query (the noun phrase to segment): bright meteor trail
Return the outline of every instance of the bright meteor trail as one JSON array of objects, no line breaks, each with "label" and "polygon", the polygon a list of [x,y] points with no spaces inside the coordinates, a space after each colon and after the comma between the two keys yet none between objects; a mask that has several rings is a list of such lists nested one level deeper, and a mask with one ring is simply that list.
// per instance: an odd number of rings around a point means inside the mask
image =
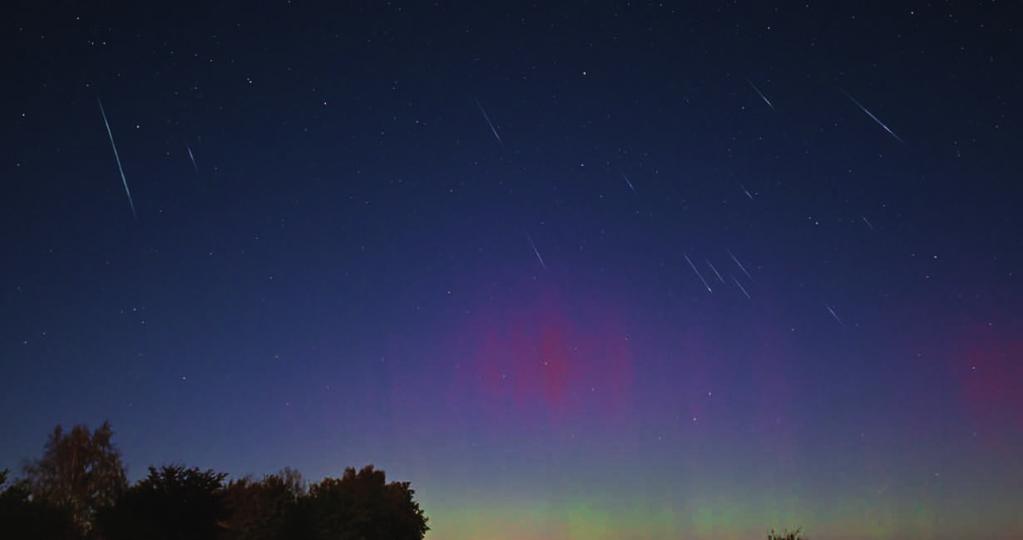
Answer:
[{"label": "bright meteor trail", "polygon": [[693,271],[697,276],[702,283],[706,290],[711,293],[713,292],[707,281],[706,281],[702,275],[688,256],[687,254],[683,254],[685,259]]},{"label": "bright meteor trail", "polygon": [[750,80],[747,81],[750,85],[763,101],[773,110],[776,110],[773,104],[759,88]]},{"label": "bright meteor trail", "polygon": [[844,90],[841,90],[851,101],[889,134],[900,143],[904,143],[905,142],[884,123],[850,94]]},{"label": "bright meteor trail", "polygon": [[114,140],[110,126],[101,101],[98,97],[97,100],[109,138],[122,181],[123,185],[133,217],[137,220],[137,216],[133,200],[126,178],[120,158]]}]

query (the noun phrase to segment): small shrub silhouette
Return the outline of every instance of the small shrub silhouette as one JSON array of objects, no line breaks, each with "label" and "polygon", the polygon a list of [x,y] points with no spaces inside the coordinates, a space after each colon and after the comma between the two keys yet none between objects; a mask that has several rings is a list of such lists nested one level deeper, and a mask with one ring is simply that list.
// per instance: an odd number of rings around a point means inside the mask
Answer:
[{"label": "small shrub silhouette", "polygon": [[802,534],[801,528],[798,528],[793,531],[784,530],[783,532],[779,533],[772,529],[768,534],[767,540],[808,540]]}]

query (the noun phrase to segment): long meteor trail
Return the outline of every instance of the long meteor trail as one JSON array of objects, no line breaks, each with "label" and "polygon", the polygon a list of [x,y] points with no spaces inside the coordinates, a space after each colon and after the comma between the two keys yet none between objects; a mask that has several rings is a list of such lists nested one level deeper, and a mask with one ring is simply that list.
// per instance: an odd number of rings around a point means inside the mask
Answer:
[{"label": "long meteor trail", "polygon": [[891,136],[899,142],[904,144],[904,141],[896,134],[883,122],[851,95],[843,89],[840,89],[851,101]]},{"label": "long meteor trail", "polygon": [[119,171],[132,214],[134,219],[138,218],[132,196],[130,191],[119,155],[105,111],[102,104],[101,100],[97,98],[98,105],[105,125]]},{"label": "long meteor trail", "polygon": [[753,279],[751,275],[744,266],[739,260],[730,250],[725,250],[733,261],[748,278],[752,281]]},{"label": "long meteor trail", "polygon": [[697,276],[704,286],[709,293],[713,292],[707,281],[706,281],[702,275],[688,256],[687,254],[683,254],[685,259],[693,271]]},{"label": "long meteor trail", "polygon": [[499,143],[503,146],[503,141],[500,136],[496,128],[489,117],[487,112],[478,99],[474,99],[475,102],[482,115],[489,127],[493,135]]}]

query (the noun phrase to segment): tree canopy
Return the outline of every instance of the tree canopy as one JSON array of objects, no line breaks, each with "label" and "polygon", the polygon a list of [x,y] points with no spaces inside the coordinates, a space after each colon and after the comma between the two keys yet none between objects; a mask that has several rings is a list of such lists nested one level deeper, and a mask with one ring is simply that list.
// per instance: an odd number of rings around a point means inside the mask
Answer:
[{"label": "tree canopy", "polygon": [[414,493],[407,482],[387,482],[385,473],[369,465],[358,471],[348,467],[341,478],[327,478],[311,487],[308,499],[313,521],[316,525],[315,536],[317,540],[379,539],[404,540],[417,540],[423,538],[428,528],[425,514],[413,497]]},{"label": "tree canopy", "polygon": [[265,476],[259,481],[248,478],[233,481],[228,484],[225,491],[225,498],[230,517],[226,522],[223,536],[224,540],[278,540],[309,537],[308,527],[304,527],[299,505],[307,494],[307,489],[300,473],[293,469],[285,469],[279,473]]},{"label": "tree canopy", "polygon": [[126,488],[127,482],[120,454],[112,442],[113,430],[108,422],[104,422],[101,426],[91,433],[86,426],[76,425],[68,433],[58,424],[51,433],[41,457],[25,467],[25,474],[33,496],[70,512],[75,523],[85,530],[89,528],[98,509],[111,505]]},{"label": "tree canopy", "polygon": [[101,512],[97,521],[99,535],[106,540],[132,540],[137,539],[160,540],[217,540],[221,527],[221,521],[228,517],[223,490],[226,474],[175,465],[156,468],[151,466],[147,477],[129,488],[112,506]]},{"label": "tree canopy", "polygon": [[361,469],[347,468],[340,477],[328,477],[309,486],[295,469],[288,469],[256,479],[249,477],[228,481],[226,473],[178,465],[150,467],[146,476],[131,486],[127,482],[119,453],[112,443],[113,431],[107,422],[94,431],[79,425],[66,432],[58,425],[49,437],[42,456],[25,467],[25,478],[12,483],[6,470],[0,471],[0,538],[15,540],[41,539],[68,540],[422,540],[428,530],[427,519],[408,482],[387,482],[385,472],[368,465]]}]

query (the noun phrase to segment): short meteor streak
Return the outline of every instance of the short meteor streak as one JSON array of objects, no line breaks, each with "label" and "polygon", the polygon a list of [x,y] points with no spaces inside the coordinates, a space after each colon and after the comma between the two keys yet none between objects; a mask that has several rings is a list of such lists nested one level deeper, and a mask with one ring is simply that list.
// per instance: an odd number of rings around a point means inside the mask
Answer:
[{"label": "short meteor streak", "polygon": [[635,192],[636,190],[634,186],[628,177],[628,176],[623,173],[622,176],[626,184],[631,191]]},{"label": "short meteor streak", "polygon": [[852,102],[890,135],[900,143],[904,143],[905,142],[877,117],[850,94],[844,90],[841,90]]},{"label": "short meteor streak", "polygon": [[726,283],[723,277],[722,276],[713,264],[708,260],[706,260],[706,263],[722,284]]},{"label": "short meteor streak", "polygon": [[754,198],[750,191],[742,184],[738,184],[744,193],[750,200],[754,200]]},{"label": "short meteor streak", "polygon": [[114,140],[110,126],[101,101],[98,97],[97,100],[112,148],[126,194],[133,217],[137,220],[137,216],[132,196],[130,191],[119,155]]},{"label": "short meteor streak", "polygon": [[735,277],[730,275],[730,276],[734,283],[742,293],[746,296],[748,300],[751,300],[751,296],[744,287]]},{"label": "short meteor streak", "polygon": [[477,98],[475,102],[477,106],[489,127],[493,135],[499,143],[503,146],[503,141],[500,136],[496,128],[489,117],[487,112]]},{"label": "short meteor streak", "polygon": [[704,286],[708,292],[712,293],[713,292],[711,288],[700,272],[698,270],[687,254],[683,254],[685,259],[693,271],[697,276]]},{"label": "short meteor streak", "polygon": [[730,250],[726,250],[726,251],[735,264],[736,264],[749,279],[753,280],[752,276],[744,266],[734,254]]},{"label": "short meteor streak", "polygon": [[544,261],[533,240],[531,235],[526,234],[532,249],[538,261],[543,269],[546,270],[547,268]]},{"label": "short meteor streak", "polygon": [[873,225],[871,223],[865,216],[861,216],[862,221],[864,222],[871,231],[874,231],[875,229]]},{"label": "short meteor streak", "polygon": [[196,174],[197,174],[198,176],[199,172],[197,165],[193,152],[189,145],[186,145],[188,156],[192,164]]},{"label": "short meteor streak", "polygon": [[825,305],[825,306],[827,310],[830,314],[840,325],[844,326],[844,324],[831,306],[827,305]]},{"label": "short meteor streak", "polygon": [[773,110],[775,110],[775,108],[771,101],[767,97],[751,80],[747,80],[750,85],[764,102]]}]

